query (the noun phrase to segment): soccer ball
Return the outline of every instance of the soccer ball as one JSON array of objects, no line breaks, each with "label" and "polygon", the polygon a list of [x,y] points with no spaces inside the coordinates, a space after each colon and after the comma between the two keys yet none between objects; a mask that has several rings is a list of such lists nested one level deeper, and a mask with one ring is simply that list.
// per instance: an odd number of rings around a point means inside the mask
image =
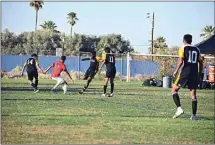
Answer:
[{"label": "soccer ball", "polygon": [[67,93],[68,85],[63,85],[62,89],[63,89],[65,95]]}]

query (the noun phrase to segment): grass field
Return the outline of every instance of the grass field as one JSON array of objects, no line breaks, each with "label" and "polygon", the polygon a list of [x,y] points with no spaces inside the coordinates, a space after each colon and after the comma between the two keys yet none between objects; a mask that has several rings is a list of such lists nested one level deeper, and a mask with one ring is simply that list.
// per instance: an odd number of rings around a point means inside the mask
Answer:
[{"label": "grass field", "polygon": [[[37,95],[33,93],[28,84],[27,80],[23,79],[2,79],[1,105],[2,109],[2,144],[25,144],[29,143],[40,144],[77,144],[81,143],[96,144],[100,143],[109,144],[163,143],[200,144],[198,143],[206,144],[214,143],[214,91],[210,90],[202,90],[198,91],[198,111],[199,121],[191,121],[189,118],[191,114],[191,101],[188,90],[181,90],[180,94],[182,106],[186,114],[177,119],[172,119],[176,109],[171,96],[169,89],[149,87],[142,87],[140,82],[115,82],[116,89],[115,96],[111,98],[105,97],[100,97],[103,89],[103,81],[94,81],[85,95],[78,95],[78,90],[83,87],[85,81],[76,81],[71,87],[67,95],[63,95],[61,91],[57,94],[53,94],[49,91],[56,81],[48,80],[40,80],[39,85],[40,91]],[[108,91],[111,89],[108,86]]]}]

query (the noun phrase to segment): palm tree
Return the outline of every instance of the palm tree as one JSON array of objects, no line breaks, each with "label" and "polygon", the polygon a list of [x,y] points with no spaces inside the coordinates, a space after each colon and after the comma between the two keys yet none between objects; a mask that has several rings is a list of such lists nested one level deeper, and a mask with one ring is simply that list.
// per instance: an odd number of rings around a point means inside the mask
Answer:
[{"label": "palm tree", "polygon": [[202,30],[203,33],[199,35],[201,36],[199,37],[204,37],[204,39],[208,39],[209,38],[213,35],[215,34],[215,27],[214,27],[210,25],[206,25]]},{"label": "palm tree", "polygon": [[166,43],[166,39],[163,37],[159,36],[159,38],[158,36],[154,43],[154,53],[155,55],[158,51],[159,54],[159,51],[164,51],[162,50],[168,47]]},{"label": "palm tree", "polygon": [[44,23],[40,25],[43,29],[48,30],[52,32],[58,33],[59,31],[56,30],[57,26],[56,25],[53,21],[45,21]]},{"label": "palm tree", "polygon": [[77,14],[75,12],[71,12],[66,15],[68,15],[67,20],[68,18],[68,22],[71,26],[71,37],[72,35],[72,29],[74,25],[75,25],[77,20],[80,20],[77,18]]},{"label": "palm tree", "polygon": [[35,28],[35,32],[37,30],[37,26],[38,14],[39,9],[42,9],[42,5],[44,4],[43,1],[31,1],[30,4],[31,7],[35,7],[34,8],[36,12],[36,17]]}]

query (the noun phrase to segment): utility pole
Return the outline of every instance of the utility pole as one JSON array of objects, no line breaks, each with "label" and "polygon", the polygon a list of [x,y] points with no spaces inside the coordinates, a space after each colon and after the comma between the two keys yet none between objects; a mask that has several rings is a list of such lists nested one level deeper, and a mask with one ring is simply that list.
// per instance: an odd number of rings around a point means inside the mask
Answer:
[{"label": "utility pole", "polygon": [[[152,28],[151,33],[151,54],[153,54],[154,44],[154,13],[153,11],[152,18],[152,26],[151,30]],[[147,18],[150,18],[150,13],[147,13]],[[152,59],[153,62],[153,55],[151,59]]]},{"label": "utility pole", "polygon": [[[152,22],[152,28],[151,41],[151,49],[152,53],[151,51],[152,55],[153,55],[154,41],[154,13],[153,11]],[[153,60],[153,56],[152,57],[152,62]]]}]

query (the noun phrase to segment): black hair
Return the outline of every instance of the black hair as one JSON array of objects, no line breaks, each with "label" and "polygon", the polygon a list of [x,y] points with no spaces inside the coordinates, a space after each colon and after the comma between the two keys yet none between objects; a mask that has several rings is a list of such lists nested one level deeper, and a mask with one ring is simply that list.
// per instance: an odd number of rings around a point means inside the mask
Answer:
[{"label": "black hair", "polygon": [[34,53],[34,54],[31,55],[31,57],[38,57],[38,55]]},{"label": "black hair", "polygon": [[65,61],[66,60],[66,56],[61,56],[61,60]]},{"label": "black hair", "polygon": [[111,48],[107,47],[103,50],[107,53],[110,53],[110,49]]},{"label": "black hair", "polygon": [[185,34],[183,38],[184,41],[186,41],[186,43],[191,44],[192,42],[192,35],[188,34]]}]

